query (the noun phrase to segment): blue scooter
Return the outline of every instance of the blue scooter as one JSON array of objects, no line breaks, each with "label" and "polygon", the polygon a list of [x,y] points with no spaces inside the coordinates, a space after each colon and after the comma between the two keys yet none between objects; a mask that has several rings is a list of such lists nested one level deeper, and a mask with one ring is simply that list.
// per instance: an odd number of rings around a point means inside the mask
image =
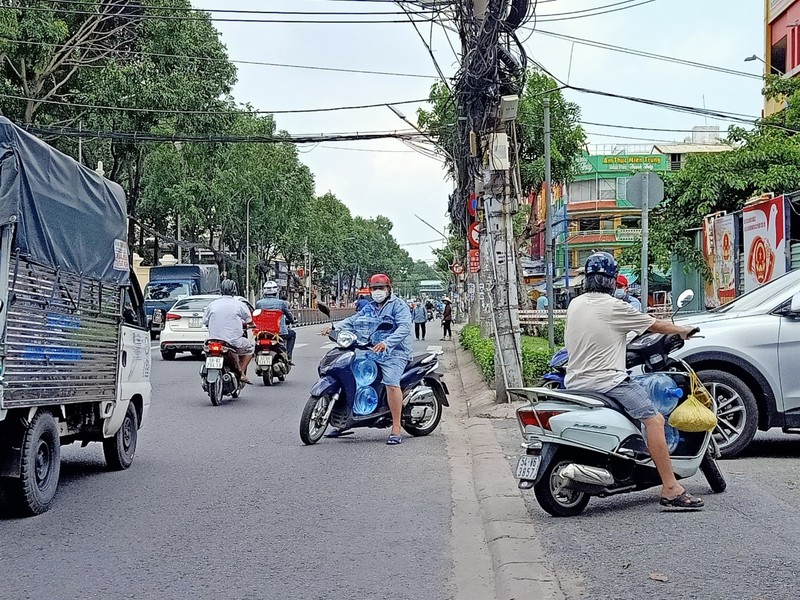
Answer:
[{"label": "blue scooter", "polygon": [[[384,387],[381,382],[380,364],[372,350],[371,335],[359,337],[356,333],[333,328],[329,337],[337,345],[323,357],[319,366],[319,380],[312,388],[310,397],[302,413],[300,424],[300,437],[305,445],[316,444],[324,435],[329,425],[337,429],[340,435],[356,428],[387,428],[391,426],[391,415]],[[440,422],[443,407],[449,406],[447,395],[449,391],[438,370],[438,352],[427,352],[413,357],[407,366],[401,380],[403,395],[402,428],[412,436],[424,436],[433,432]],[[371,334],[390,329],[392,324],[380,323]],[[318,309],[330,318],[330,309],[319,303]]]}]

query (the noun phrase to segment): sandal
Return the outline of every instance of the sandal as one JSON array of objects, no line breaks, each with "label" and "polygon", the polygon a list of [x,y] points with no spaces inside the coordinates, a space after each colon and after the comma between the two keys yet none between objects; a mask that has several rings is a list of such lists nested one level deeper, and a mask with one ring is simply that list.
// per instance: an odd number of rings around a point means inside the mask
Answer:
[{"label": "sandal", "polygon": [[391,434],[388,439],[386,443],[388,445],[397,445],[401,444],[403,439],[401,435],[399,435]]},{"label": "sandal", "polygon": [[244,384],[252,385],[252,382],[246,377],[242,376],[241,378],[240,376],[240,381],[243,385]]},{"label": "sandal", "polygon": [[693,497],[689,492],[684,492],[673,498],[669,498],[661,497],[660,502],[660,506],[665,509],[672,510],[698,510],[704,507],[704,501],[700,498]]}]

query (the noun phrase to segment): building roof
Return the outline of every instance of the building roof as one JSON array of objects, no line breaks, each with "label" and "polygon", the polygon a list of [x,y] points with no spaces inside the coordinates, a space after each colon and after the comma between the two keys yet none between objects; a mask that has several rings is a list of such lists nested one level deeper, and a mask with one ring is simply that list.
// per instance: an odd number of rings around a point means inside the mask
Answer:
[{"label": "building roof", "polygon": [[702,144],[685,143],[681,144],[670,144],[654,145],[654,152],[664,154],[681,154],[704,153],[711,153],[724,152],[734,150],[731,146],[722,143],[712,144]]}]

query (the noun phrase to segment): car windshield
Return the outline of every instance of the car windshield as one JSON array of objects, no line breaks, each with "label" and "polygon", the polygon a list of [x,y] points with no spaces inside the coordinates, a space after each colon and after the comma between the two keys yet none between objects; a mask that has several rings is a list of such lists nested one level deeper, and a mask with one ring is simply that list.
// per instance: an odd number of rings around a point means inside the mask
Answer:
[{"label": "car windshield", "polygon": [[177,311],[183,310],[190,311],[196,311],[203,310],[212,302],[217,298],[187,298],[179,301],[173,306],[172,310]]},{"label": "car windshield", "polygon": [[177,300],[179,297],[191,295],[191,291],[188,283],[174,282],[165,282],[163,283],[149,283],[146,287],[144,296],[145,300]]},{"label": "car windshield", "polygon": [[719,313],[730,312],[742,312],[754,309],[759,307],[766,302],[773,300],[781,296],[789,289],[797,285],[800,280],[800,270],[794,270],[764,285],[757,288],[726,304],[717,308],[711,310],[711,312]]}]

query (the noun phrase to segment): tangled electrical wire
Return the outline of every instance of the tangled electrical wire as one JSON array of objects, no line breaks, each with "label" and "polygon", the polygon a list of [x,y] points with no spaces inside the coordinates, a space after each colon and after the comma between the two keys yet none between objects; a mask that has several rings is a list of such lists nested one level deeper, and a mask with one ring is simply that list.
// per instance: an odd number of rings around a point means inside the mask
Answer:
[{"label": "tangled electrical wire", "polygon": [[515,31],[535,15],[536,0],[489,0],[485,15],[479,19],[472,11],[472,0],[460,0],[455,15],[462,43],[467,50],[455,79],[454,98],[457,106],[459,142],[454,159],[458,192],[451,197],[448,209],[455,231],[466,234],[468,220],[465,196],[473,191],[475,178],[482,175],[483,140],[479,134],[487,129],[487,125],[502,96],[510,94],[523,95],[527,65],[527,55]]}]

